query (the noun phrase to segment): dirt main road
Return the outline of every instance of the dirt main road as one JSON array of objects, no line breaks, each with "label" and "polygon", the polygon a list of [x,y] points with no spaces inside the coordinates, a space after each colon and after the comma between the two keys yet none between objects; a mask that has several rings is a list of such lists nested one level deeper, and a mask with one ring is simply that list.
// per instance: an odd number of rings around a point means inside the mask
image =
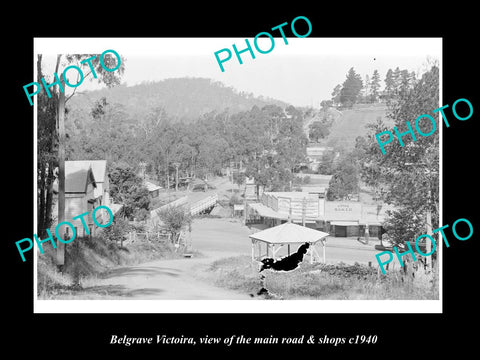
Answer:
[{"label": "dirt main road", "polygon": [[192,238],[193,248],[201,253],[201,256],[191,258],[153,261],[132,266],[125,266],[112,269],[94,281],[94,286],[85,286],[82,296],[86,298],[125,299],[131,300],[136,299],[148,300],[157,299],[193,300],[198,299],[207,300],[211,299],[220,300],[230,299],[243,300],[252,299],[249,295],[217,287],[199,279],[199,274],[205,271],[212,262],[218,259],[245,254],[248,255],[250,250],[249,237],[249,230],[237,221],[226,219],[196,219],[193,225]]},{"label": "dirt main road", "polygon": [[230,253],[208,253],[205,258],[166,260],[158,260],[134,266],[129,266],[116,268],[106,273],[97,286],[84,289],[88,292],[92,291],[101,294],[103,290],[112,299],[135,299],[150,300],[155,299],[186,300],[203,300],[250,299],[250,296],[214,286],[200,280],[195,275],[204,270],[215,259],[231,255]]}]

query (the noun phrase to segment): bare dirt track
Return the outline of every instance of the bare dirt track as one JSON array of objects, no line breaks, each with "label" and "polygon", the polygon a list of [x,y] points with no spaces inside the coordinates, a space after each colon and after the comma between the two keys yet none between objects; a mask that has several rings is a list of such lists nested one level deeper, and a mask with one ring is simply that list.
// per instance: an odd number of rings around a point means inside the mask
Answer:
[{"label": "bare dirt track", "polygon": [[250,231],[237,221],[225,219],[198,219],[193,223],[192,241],[193,247],[201,252],[201,256],[191,258],[153,261],[137,265],[119,267],[109,270],[93,282],[92,286],[85,286],[80,297],[94,299],[102,298],[109,299],[137,299],[148,300],[155,299],[196,300],[200,299],[205,300],[213,299],[217,300],[230,299],[246,300],[251,299],[249,295],[217,287],[201,280],[199,275],[207,269],[209,264],[217,259],[244,254],[249,254],[250,248],[248,235]]},{"label": "bare dirt track", "polygon": [[103,276],[98,285],[85,289],[86,291],[101,294],[103,290],[111,299],[127,299],[132,300],[136,299],[149,300],[153,299],[186,300],[198,300],[251,299],[248,295],[216,287],[199,280],[194,274],[204,270],[209,263],[228,254],[219,254],[209,254],[206,258],[189,259],[161,260],[145,263],[135,266],[120,267],[110,271]]}]

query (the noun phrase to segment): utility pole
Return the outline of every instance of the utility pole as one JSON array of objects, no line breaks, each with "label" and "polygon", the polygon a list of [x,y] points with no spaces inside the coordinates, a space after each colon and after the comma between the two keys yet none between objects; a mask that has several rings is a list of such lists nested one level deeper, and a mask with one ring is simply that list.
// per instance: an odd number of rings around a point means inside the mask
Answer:
[{"label": "utility pole", "polygon": [[366,244],[370,243],[369,242],[369,227],[368,223],[366,223],[365,228],[365,232],[364,237],[365,235]]},{"label": "utility pole", "polygon": [[[63,75],[60,78],[60,83],[63,89],[59,89],[58,112],[58,133],[59,137],[58,154],[58,208],[58,224],[62,223],[65,219],[65,94],[63,90],[65,86]],[[62,273],[65,262],[65,244],[60,241],[57,242],[56,257],[56,262],[58,270]],[[57,55],[57,67],[58,67],[61,55]]]},{"label": "utility pole", "polygon": [[243,220],[243,224],[246,225],[247,225],[248,216],[247,211],[247,182],[245,178],[245,182],[244,199],[244,205],[243,216],[244,214]]},{"label": "utility pole", "polygon": [[[429,235],[431,239],[432,237],[433,239],[432,226],[432,219],[430,206],[431,204],[431,191],[430,184],[429,182],[428,193],[428,198],[426,216],[426,225],[427,235]],[[427,270],[432,270],[432,256],[427,256],[426,258],[426,262]],[[426,241],[426,253],[429,254],[431,253],[431,243],[430,241]]]},{"label": "utility pole", "polygon": [[302,200],[302,226],[305,226],[306,221],[305,217],[306,219],[306,200],[305,196]]},{"label": "utility pole", "polygon": [[[427,199],[426,222],[426,233],[433,239],[432,224],[432,219],[431,206],[433,202],[432,200],[431,187],[431,183],[430,179],[427,175],[431,173],[438,173],[435,171],[430,171],[426,163],[421,163],[416,165],[420,166],[425,167],[423,172],[424,178],[427,182],[428,186]],[[426,260],[426,266],[427,270],[432,270],[432,256],[427,256],[425,260]],[[426,240],[426,252],[427,254],[431,253],[431,242]],[[416,166],[412,163],[405,163],[405,165],[410,166]],[[438,212],[438,206],[437,208],[437,214]]]},{"label": "utility pole", "polygon": [[247,225],[247,203],[246,192],[245,190],[244,199],[244,206],[243,213],[244,217],[243,221],[244,225]]}]

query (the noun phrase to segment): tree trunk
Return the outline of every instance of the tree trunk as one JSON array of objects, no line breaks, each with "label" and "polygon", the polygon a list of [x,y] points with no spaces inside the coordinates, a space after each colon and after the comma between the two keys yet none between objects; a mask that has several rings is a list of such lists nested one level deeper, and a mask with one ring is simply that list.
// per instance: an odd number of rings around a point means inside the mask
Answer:
[{"label": "tree trunk", "polygon": [[[58,155],[58,185],[59,183],[58,192],[58,223],[65,221],[65,122],[65,93],[59,89],[59,97],[57,117],[58,119],[58,132],[59,136]],[[57,241],[57,266],[62,269],[65,259],[65,245],[63,242]],[[57,55],[57,68],[59,66],[61,55]],[[64,87],[63,77],[60,77],[62,87]]]},{"label": "tree trunk", "polygon": [[175,187],[175,191],[178,191],[178,166],[176,166],[176,178]]},{"label": "tree trunk", "polygon": [[169,172],[169,159],[167,155],[166,157],[166,163],[165,168],[167,180],[167,192],[170,191],[170,187]]},{"label": "tree trunk", "polygon": [[[45,212],[45,177],[45,162],[41,160],[37,163],[38,167],[38,186],[40,191],[38,205],[38,212],[37,217],[38,225],[37,232],[41,237],[42,239],[45,234],[44,232],[45,224],[44,226]],[[37,54],[37,82],[40,83],[43,76],[41,66],[42,54]],[[37,137],[38,135],[38,129],[37,131]],[[39,156],[39,154],[36,155]]]},{"label": "tree trunk", "polygon": [[44,224],[45,227],[50,227],[51,225],[52,205],[53,193],[54,171],[54,165],[52,160],[48,165],[48,169],[47,173],[46,184],[47,191],[46,192],[45,217]]},{"label": "tree trunk", "polygon": [[167,193],[170,189],[170,184],[169,177],[168,168],[167,166],[166,173],[167,189]]},{"label": "tree trunk", "polygon": [[45,164],[39,161],[38,165],[39,169],[38,170],[38,185],[39,189],[38,210],[37,219],[38,223],[37,233],[42,239],[46,233],[44,230],[46,226],[45,225],[46,214],[45,201]]}]

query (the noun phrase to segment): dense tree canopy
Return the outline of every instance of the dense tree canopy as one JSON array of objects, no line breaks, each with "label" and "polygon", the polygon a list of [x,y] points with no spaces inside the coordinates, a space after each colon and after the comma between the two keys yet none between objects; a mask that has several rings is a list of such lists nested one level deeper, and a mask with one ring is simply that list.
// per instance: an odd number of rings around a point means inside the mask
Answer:
[{"label": "dense tree canopy", "polygon": [[[439,182],[439,140],[438,131],[427,137],[418,137],[416,142],[409,137],[404,137],[405,146],[401,147],[398,141],[392,143],[385,155],[381,153],[374,135],[382,131],[388,130],[380,118],[369,126],[371,131],[366,140],[358,141],[357,147],[362,153],[362,162],[361,178],[369,185],[379,190],[381,197],[388,203],[395,205],[397,210],[393,212],[387,222],[396,242],[402,242],[409,240],[408,236],[414,232],[418,235],[425,233],[425,215],[428,209],[432,214],[433,229],[438,224]],[[413,122],[420,114],[432,114],[438,123],[438,115],[431,112],[439,106],[439,70],[437,66],[433,66],[417,81],[412,81],[395,97],[388,101],[388,116],[394,120],[399,132],[407,131],[406,120]],[[416,231],[412,231],[410,225],[408,233],[401,234],[396,229],[406,228],[405,223],[411,221]],[[431,131],[431,124],[420,124],[420,128],[425,132]]]},{"label": "dense tree canopy", "polygon": [[148,190],[143,186],[142,181],[135,172],[132,167],[124,163],[119,163],[116,165],[110,167],[108,175],[110,180],[110,194],[114,202],[123,205],[121,211],[124,216],[128,218],[133,218],[134,216],[141,219],[145,216],[145,211],[148,210],[150,201]]},{"label": "dense tree canopy", "polygon": [[327,199],[331,201],[336,200],[350,200],[352,196],[357,195],[359,191],[359,186],[358,165],[355,163],[353,154],[347,154],[339,160],[334,170],[333,175],[329,183],[327,194]]},{"label": "dense tree canopy", "polygon": [[192,218],[189,212],[185,211],[185,209],[181,206],[169,206],[157,212],[162,222],[164,227],[170,232],[171,236],[170,240],[174,243],[177,242],[182,231],[190,229],[192,221]]},{"label": "dense tree canopy", "polygon": [[360,75],[356,73],[352,66],[349,71],[343,84],[340,93],[340,103],[345,107],[352,107],[356,103],[359,96],[360,92],[363,87],[363,82]]},{"label": "dense tree canopy", "polygon": [[397,66],[394,70],[388,69],[385,76],[383,90],[381,90],[381,79],[379,71],[375,69],[370,77],[367,73],[363,82],[361,76],[355,72],[353,66],[347,74],[346,79],[342,84],[337,84],[331,94],[332,98],[329,100],[323,100],[320,104],[328,102],[330,106],[339,106],[345,108],[350,108],[355,104],[363,103],[367,104],[385,101],[396,101],[401,97],[405,97],[409,90],[416,83],[416,75],[414,71],[409,72],[407,69],[401,69]]},{"label": "dense tree canopy", "polygon": [[371,94],[370,92],[369,102],[375,102],[378,100],[380,85],[380,75],[378,71],[379,70],[374,70],[371,80],[370,85]]},{"label": "dense tree canopy", "polygon": [[253,105],[252,110],[231,114],[227,111],[221,112],[211,112],[192,122],[184,122],[172,118],[161,108],[156,108],[141,119],[132,118],[122,104],[112,103],[107,99],[101,99],[93,104],[89,114],[74,112],[68,113],[67,133],[71,135],[68,142],[67,155],[69,159],[107,159],[110,163],[125,162],[137,171],[139,162],[145,162],[148,175],[165,187],[172,186],[177,165],[180,176],[203,177],[208,174],[220,174],[223,168],[228,167],[231,161],[242,161],[246,168],[248,176],[253,176],[265,187],[275,189],[288,189],[293,176],[292,172],[296,165],[305,161],[307,139],[303,129],[303,112],[291,106],[284,109],[276,105],[268,105],[261,108]]},{"label": "dense tree canopy", "polygon": [[317,142],[321,139],[323,139],[328,136],[329,132],[330,132],[329,127],[328,125],[324,123],[319,121],[314,121],[316,122],[312,122],[309,128],[309,136],[310,140]]}]

